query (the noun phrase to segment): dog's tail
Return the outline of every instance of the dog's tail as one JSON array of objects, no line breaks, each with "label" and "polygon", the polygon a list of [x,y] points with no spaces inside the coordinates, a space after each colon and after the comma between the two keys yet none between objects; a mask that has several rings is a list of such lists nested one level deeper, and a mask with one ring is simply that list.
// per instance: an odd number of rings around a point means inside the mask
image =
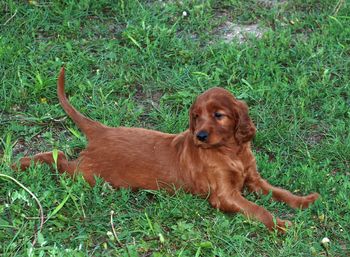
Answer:
[{"label": "dog's tail", "polygon": [[62,67],[58,78],[57,88],[57,92],[60,103],[64,110],[87,137],[89,139],[93,131],[97,131],[95,130],[104,126],[103,125],[84,116],[75,109],[69,102],[65,94],[64,88],[65,80],[65,74],[64,76],[65,71],[64,67]]}]

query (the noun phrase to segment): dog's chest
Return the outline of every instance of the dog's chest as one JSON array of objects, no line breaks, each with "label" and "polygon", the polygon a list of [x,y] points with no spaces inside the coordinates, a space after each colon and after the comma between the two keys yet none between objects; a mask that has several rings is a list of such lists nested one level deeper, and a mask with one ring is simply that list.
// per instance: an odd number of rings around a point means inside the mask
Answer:
[{"label": "dog's chest", "polygon": [[219,190],[222,186],[223,183],[228,183],[240,190],[242,189],[247,176],[244,165],[240,158],[230,156],[226,155],[212,155],[202,159],[201,165],[198,165],[196,170],[192,171],[192,185],[194,193],[204,195],[206,195],[211,192]]}]

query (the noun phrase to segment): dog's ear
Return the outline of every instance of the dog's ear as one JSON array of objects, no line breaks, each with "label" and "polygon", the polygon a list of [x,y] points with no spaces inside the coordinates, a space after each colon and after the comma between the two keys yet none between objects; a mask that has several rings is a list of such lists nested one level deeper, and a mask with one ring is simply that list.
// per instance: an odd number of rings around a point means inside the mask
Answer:
[{"label": "dog's ear", "polygon": [[235,102],[236,106],[237,114],[237,119],[234,134],[235,132],[235,137],[239,145],[247,142],[249,141],[255,136],[256,130],[255,126],[249,116],[248,111],[248,107],[246,103],[245,102],[236,100]]},{"label": "dog's ear", "polygon": [[189,128],[191,133],[193,134],[195,129],[195,117],[193,115],[193,110],[196,103],[194,102],[190,108],[189,111]]}]

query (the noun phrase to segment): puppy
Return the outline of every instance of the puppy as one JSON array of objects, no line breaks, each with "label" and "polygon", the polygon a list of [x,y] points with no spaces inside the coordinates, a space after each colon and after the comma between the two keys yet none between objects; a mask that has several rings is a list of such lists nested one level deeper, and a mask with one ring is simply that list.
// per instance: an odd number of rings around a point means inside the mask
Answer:
[{"label": "puppy", "polygon": [[[162,188],[170,191],[181,188],[190,193],[208,198],[211,205],[225,212],[239,212],[251,218],[259,220],[270,230],[275,229],[282,231],[291,224],[288,220],[274,219],[271,213],[242,196],[242,190],[245,186],[252,192],[267,194],[271,191],[273,200],[285,202],[293,208],[306,208],[320,196],[316,192],[306,196],[297,196],[286,190],[271,185],[259,175],[257,171],[255,158],[251,150],[251,141],[256,131],[255,127],[248,114],[248,109],[245,103],[236,99],[231,93],[222,88],[213,88],[206,91],[197,98],[190,109],[190,122],[189,129],[179,134],[169,134],[140,128],[108,127],[81,114],[68,102],[64,90],[64,68],[62,68],[58,78],[58,96],[61,106],[86,136],[89,143],[76,160],[69,161],[61,151],[58,155],[57,168],[60,172],[67,172],[72,175],[79,171],[90,185],[95,185],[94,176],[99,176],[116,188],[146,189],[155,190]],[[31,162],[47,163],[51,165],[55,163],[52,152],[38,154],[32,157],[26,157],[19,159],[20,169],[24,170],[30,166]]]}]

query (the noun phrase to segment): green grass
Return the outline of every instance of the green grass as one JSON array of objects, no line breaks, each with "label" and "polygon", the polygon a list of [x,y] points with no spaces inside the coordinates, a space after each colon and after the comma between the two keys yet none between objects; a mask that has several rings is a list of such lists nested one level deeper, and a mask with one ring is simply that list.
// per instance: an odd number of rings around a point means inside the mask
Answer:
[{"label": "green grass", "polygon": [[[0,256],[260,256],[326,256],[326,252],[319,242],[327,236],[331,241],[328,251],[329,256],[349,256],[350,252],[350,172],[350,5],[348,1],[330,0],[285,1],[274,5],[267,1],[209,0],[161,1],[10,1],[0,2],[0,141],[0,173],[14,177],[38,197],[44,210],[46,221],[34,247],[30,246],[39,225],[39,207],[26,191],[11,180],[0,176]],[[101,181],[92,190],[80,177],[75,180],[50,172],[47,165],[32,167],[26,172],[14,173],[8,166],[22,155],[61,149],[74,159],[87,141],[59,106],[56,94],[56,80],[60,67],[64,64],[66,69],[67,92],[73,105],[83,113],[108,125],[137,126],[175,133],[185,130],[188,125],[188,110],[196,95],[213,86],[225,87],[249,104],[251,116],[259,130],[253,144],[261,174],[272,183],[300,194],[316,191],[322,195],[321,199],[305,211],[295,211],[280,203],[271,202],[268,197],[257,198],[252,195],[246,196],[281,217],[290,219],[294,224],[284,236],[269,233],[259,222],[247,220],[244,216],[224,214],[210,207],[207,201],[181,192],[171,196],[161,192],[114,190]],[[220,36],[220,30],[225,22],[244,25],[257,24],[266,31],[260,40],[249,36],[243,44],[237,41],[226,44]],[[111,235],[110,213],[113,209],[113,222],[120,244]],[[185,17],[181,16],[184,10],[189,14]]]}]

